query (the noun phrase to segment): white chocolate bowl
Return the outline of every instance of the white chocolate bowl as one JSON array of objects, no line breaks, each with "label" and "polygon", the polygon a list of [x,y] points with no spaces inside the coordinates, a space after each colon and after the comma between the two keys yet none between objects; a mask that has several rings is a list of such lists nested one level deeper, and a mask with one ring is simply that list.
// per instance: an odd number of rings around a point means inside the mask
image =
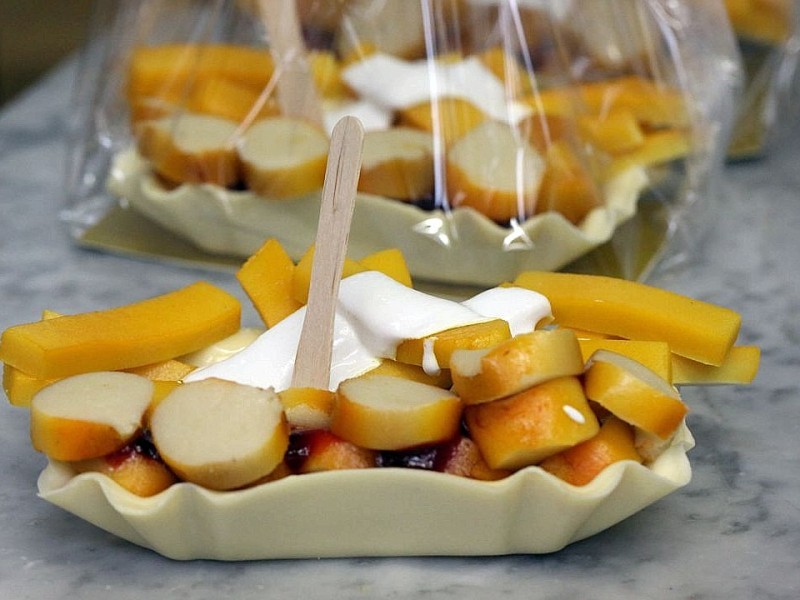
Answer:
[{"label": "white chocolate bowl", "polygon": [[[510,280],[523,270],[557,270],[611,239],[616,228],[635,214],[638,198],[650,182],[644,168],[634,167],[621,173],[608,182],[604,191],[606,205],[590,212],[578,227],[556,213],[542,213],[511,227],[503,227],[470,208],[426,211],[416,206],[379,196],[358,194],[349,243],[350,255],[357,257],[390,247],[401,249],[414,279],[453,284],[491,286]],[[232,191],[211,185],[186,184],[167,190],[152,173],[147,162],[132,149],[116,155],[108,181],[108,189],[130,207],[176,235],[208,253],[246,258],[254,253],[268,237],[276,237],[293,259],[298,259],[314,240],[321,196],[317,193],[286,200],[267,199],[248,191]]]},{"label": "white chocolate bowl", "polygon": [[647,467],[626,460],[609,466],[586,486],[571,486],[537,467],[529,467],[496,482],[477,481],[440,473],[398,468],[381,468],[296,475],[245,490],[230,492],[211,491],[193,484],[179,483],[150,498],[137,497],[99,473],[76,474],[66,464],[51,462],[38,478],[40,497],[117,536],[173,559],[251,560],[256,559],[370,556],[489,555],[556,552],[569,544],[601,532],[688,483],[692,475],[686,453],[695,443],[684,423],[661,455]]}]

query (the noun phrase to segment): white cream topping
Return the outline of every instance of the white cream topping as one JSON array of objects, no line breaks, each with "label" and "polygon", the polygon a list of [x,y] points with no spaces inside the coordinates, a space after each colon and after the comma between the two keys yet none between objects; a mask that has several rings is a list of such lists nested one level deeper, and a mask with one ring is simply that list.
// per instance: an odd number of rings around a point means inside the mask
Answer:
[{"label": "white cream topping", "polygon": [[[258,337],[251,345],[230,358],[190,373],[184,381],[193,381],[215,377],[263,388],[273,387],[278,391],[290,388],[300,334],[306,310],[301,308]],[[334,328],[330,385],[332,391],[341,380],[355,376],[378,366],[381,360],[361,343],[352,327],[341,315],[337,314],[334,320]]]},{"label": "white cream topping", "polygon": [[232,357],[197,370],[183,379],[188,382],[215,377],[264,388],[273,387],[278,391],[289,387],[283,383],[291,380],[291,358],[296,354],[299,337],[299,331],[303,321],[305,310],[301,309],[287,317],[268,330],[243,350]]},{"label": "white cream topping", "polygon": [[204,367],[226,359],[238,353],[248,346],[263,333],[263,329],[249,328],[242,328],[237,332],[226,338],[198,351],[178,357],[180,361],[195,367]]},{"label": "white cream topping", "polygon": [[516,287],[496,287],[480,293],[461,304],[486,317],[502,319],[509,323],[512,336],[533,331],[538,323],[552,321],[552,311],[550,303],[546,297],[534,291]]},{"label": "white cream topping", "polygon": [[339,294],[338,310],[357,330],[362,343],[375,354],[387,358],[394,358],[397,345],[405,339],[420,339],[453,327],[486,321],[486,317],[457,302],[433,296],[405,286],[377,271],[370,271],[356,274],[343,280]]},{"label": "white cream topping", "polygon": [[[549,315],[549,303],[544,311],[540,295],[526,290],[517,293],[504,290],[494,293],[490,290],[464,303],[436,297],[407,287],[377,271],[367,271],[342,279],[334,324],[334,337],[329,389],[335,390],[340,382],[377,367],[382,358],[394,358],[397,347],[402,340],[429,338],[424,341],[423,369],[434,374],[440,369],[433,352],[433,335],[447,329],[486,321],[493,318],[504,318],[514,322],[512,329],[521,332],[533,330],[543,311]],[[273,387],[279,391],[290,387],[294,362],[306,308],[302,308],[262,334],[250,345],[234,356],[195,371],[186,377],[186,382],[215,377],[264,388]],[[526,296],[534,308],[524,308]]]},{"label": "white cream topping", "polygon": [[342,73],[342,78],[360,97],[386,109],[403,109],[444,97],[465,99],[479,108],[493,119],[514,124],[531,112],[528,107],[507,97],[505,86],[476,56],[452,63],[426,60],[406,61],[383,53],[376,53],[350,65]]},{"label": "white cream topping", "polygon": [[335,125],[343,116],[353,116],[358,118],[366,131],[387,129],[391,126],[393,117],[392,112],[373,103],[361,99],[352,101],[338,102],[326,102],[324,106],[324,123],[329,137]]}]

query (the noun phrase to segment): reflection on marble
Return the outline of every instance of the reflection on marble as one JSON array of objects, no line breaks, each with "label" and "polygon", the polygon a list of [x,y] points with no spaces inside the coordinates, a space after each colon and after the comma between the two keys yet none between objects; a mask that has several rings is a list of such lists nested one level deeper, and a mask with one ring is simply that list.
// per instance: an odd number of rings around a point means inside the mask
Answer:
[{"label": "reflection on marble", "polygon": [[[658,284],[740,310],[745,319],[740,342],[763,346],[763,363],[758,379],[751,387],[688,388],[683,393],[692,410],[688,422],[698,442],[691,454],[695,477],[687,487],[607,531],[552,555],[468,558],[359,559],[218,563],[203,561],[178,563],[123,542],[36,498],[35,481],[45,461],[29,447],[27,412],[0,404],[0,598],[148,599],[153,598],[419,598],[659,598],[794,599],[800,589],[800,463],[796,448],[800,433],[800,268],[800,139],[787,140],[766,160],[727,167],[721,208],[701,254],[688,267],[661,277]],[[74,248],[56,217],[63,198],[63,137],[71,72],[62,69],[0,113],[0,326],[37,319],[41,310],[78,311],[113,305],[163,292],[204,277],[244,299],[231,275],[138,261]]]}]

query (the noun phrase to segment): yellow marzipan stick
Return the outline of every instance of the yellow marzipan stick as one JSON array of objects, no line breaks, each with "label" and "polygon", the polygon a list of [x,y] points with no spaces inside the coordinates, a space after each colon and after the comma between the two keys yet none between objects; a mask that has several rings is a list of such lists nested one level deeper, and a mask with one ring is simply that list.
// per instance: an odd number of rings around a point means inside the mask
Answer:
[{"label": "yellow marzipan stick", "polygon": [[673,355],[672,363],[673,383],[677,385],[689,385],[746,384],[752,383],[758,372],[760,361],[760,349],[756,346],[733,346],[724,361],[720,366],[707,365],[679,356]]},{"label": "yellow marzipan stick", "polygon": [[655,373],[668,382],[672,382],[672,355],[668,344],[664,342],[610,339],[578,339],[584,361],[588,361],[593,353],[599,350],[607,350],[621,354],[635,360]]},{"label": "yellow marzipan stick", "polygon": [[141,96],[154,96],[180,99],[194,82],[201,82],[214,77],[221,77],[259,91],[267,84],[274,71],[274,61],[266,49],[249,48],[244,46],[203,44],[175,44],[149,47],[139,46],[132,51],[128,74],[127,89],[130,98]]},{"label": "yellow marzipan stick", "polygon": [[279,242],[274,239],[268,239],[257,252],[250,256],[236,274],[238,281],[267,327],[272,327],[303,305],[292,296],[292,288],[295,266],[291,259]]},{"label": "yellow marzipan stick", "polygon": [[236,332],[240,327],[241,308],[237,298],[207,282],[198,282],[175,291],[153,298],[107,310],[59,317],[11,327],[5,331],[0,339],[0,360],[35,378],[57,378],[93,371],[126,369],[158,362],[198,350]]},{"label": "yellow marzipan stick", "polygon": [[29,407],[34,395],[49,384],[54,383],[58,379],[41,379],[30,376],[7,364],[3,365],[3,389],[11,405],[21,407]]},{"label": "yellow marzipan stick", "polygon": [[550,301],[556,323],[565,327],[585,329],[610,334],[629,339],[667,342],[672,352],[706,364],[719,365],[723,363],[738,335],[742,317],[733,310],[641,283],[604,276],[528,271],[519,275],[513,284],[542,293]]}]

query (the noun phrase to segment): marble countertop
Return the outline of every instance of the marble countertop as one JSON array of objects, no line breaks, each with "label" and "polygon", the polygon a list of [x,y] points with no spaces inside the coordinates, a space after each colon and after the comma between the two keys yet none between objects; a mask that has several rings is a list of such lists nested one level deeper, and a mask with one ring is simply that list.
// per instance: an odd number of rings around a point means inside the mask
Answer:
[{"label": "marble countertop", "polygon": [[[690,485],[601,534],[551,555],[466,558],[340,559],[225,563],[208,561],[176,562],[118,539],[36,498],[36,479],[45,461],[29,447],[27,411],[0,404],[0,598],[148,599],[153,598],[418,598],[668,598],[795,599],[800,589],[800,463],[796,446],[800,435],[800,269],[800,137],[785,140],[766,160],[728,166],[724,174],[722,205],[702,252],[689,266],[656,280],[659,285],[734,308],[744,316],[740,343],[759,344],[763,350],[762,368],[754,385],[743,387],[687,388],[683,394],[692,411],[687,421],[698,442],[690,456],[695,475]],[[70,70],[60,69],[0,113],[0,328],[37,319],[43,308],[73,312],[120,304],[206,278],[244,299],[232,275],[137,260],[76,248],[57,216],[63,197],[63,138],[69,98]]]}]

